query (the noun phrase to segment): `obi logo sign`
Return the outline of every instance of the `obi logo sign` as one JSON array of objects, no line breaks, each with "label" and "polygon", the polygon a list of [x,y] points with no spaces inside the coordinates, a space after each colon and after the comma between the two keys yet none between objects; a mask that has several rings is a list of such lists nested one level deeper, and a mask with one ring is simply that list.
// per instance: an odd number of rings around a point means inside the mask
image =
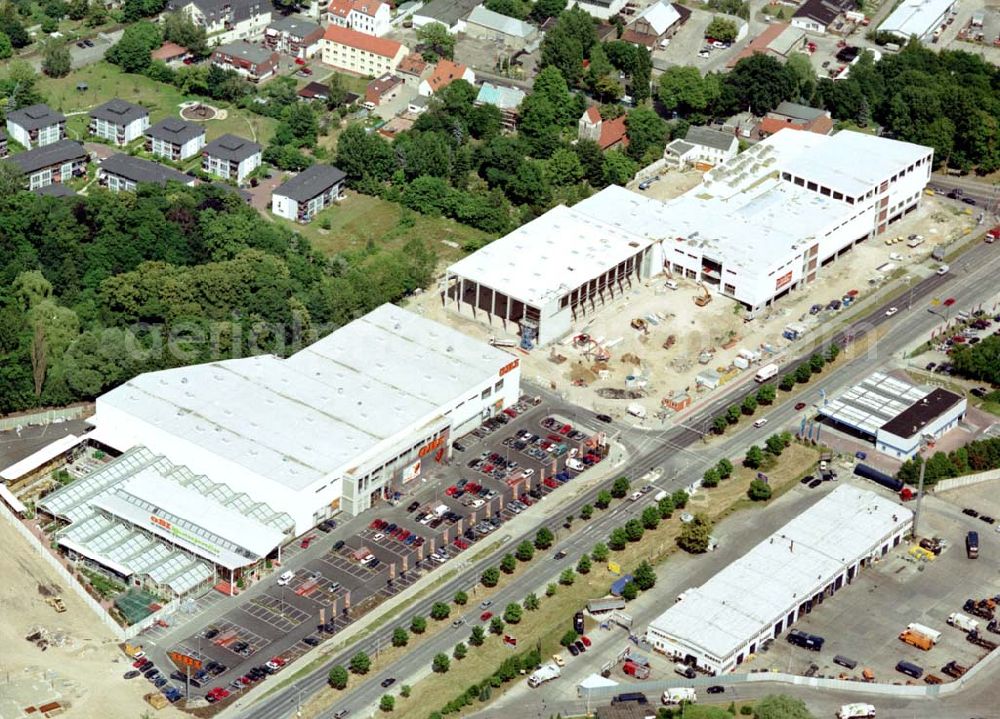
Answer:
[{"label": "obi logo sign", "polygon": [[498,375],[501,377],[515,369],[519,366],[519,359],[515,359],[500,369]]},{"label": "obi logo sign", "polygon": [[419,449],[418,455],[421,459],[443,445],[445,440],[444,435],[436,438]]},{"label": "obi logo sign", "polygon": [[172,531],[172,524],[168,521],[161,518],[155,516],[151,516],[150,520],[153,524],[163,528],[168,531]]}]

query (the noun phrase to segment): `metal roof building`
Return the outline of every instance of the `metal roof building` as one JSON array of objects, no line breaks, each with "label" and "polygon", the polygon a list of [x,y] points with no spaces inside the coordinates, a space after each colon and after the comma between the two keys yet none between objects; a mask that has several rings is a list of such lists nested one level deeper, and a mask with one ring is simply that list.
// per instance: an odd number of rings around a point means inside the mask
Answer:
[{"label": "metal roof building", "polygon": [[879,30],[891,33],[905,41],[915,37],[921,40],[927,39],[946,21],[949,14],[955,6],[955,0],[904,0],[879,26]]},{"label": "metal roof building", "polygon": [[851,582],[865,565],[882,556],[899,543],[912,524],[912,511],[869,490],[843,484],[702,585],[686,592],[683,598],[649,624],[645,637],[655,650],[717,674],[731,671],[758,650],[762,642],[779,636],[820,599],[829,596]]},{"label": "metal roof building", "polygon": [[419,476],[424,468],[450,451],[449,434],[462,432],[517,401],[519,394],[519,362],[512,355],[388,303],[288,357],[260,356],[221,361],[143,374],[99,397],[93,422],[101,442],[122,452],[140,444],[217,482],[229,485],[293,518],[296,536],[340,510],[356,515]]}]

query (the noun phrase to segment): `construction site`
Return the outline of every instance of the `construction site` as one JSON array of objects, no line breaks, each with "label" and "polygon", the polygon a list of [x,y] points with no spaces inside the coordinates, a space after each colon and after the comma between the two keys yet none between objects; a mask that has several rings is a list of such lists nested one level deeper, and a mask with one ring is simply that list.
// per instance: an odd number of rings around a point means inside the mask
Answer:
[{"label": "construction site", "polygon": [[939,268],[932,254],[975,229],[978,220],[965,208],[945,198],[927,195],[919,208],[892,226],[890,232],[858,245],[825,267],[814,282],[792,292],[750,320],[742,304],[712,292],[701,283],[662,272],[640,280],[574,321],[570,331],[546,345],[536,348],[474,318],[449,311],[443,290],[417,296],[409,306],[424,315],[522,355],[523,377],[558,391],[571,401],[589,409],[646,426],[658,426],[714,390],[774,362],[780,364],[787,350],[835,329],[856,304],[875,302],[901,290],[900,309],[921,298],[910,298],[904,291]]}]

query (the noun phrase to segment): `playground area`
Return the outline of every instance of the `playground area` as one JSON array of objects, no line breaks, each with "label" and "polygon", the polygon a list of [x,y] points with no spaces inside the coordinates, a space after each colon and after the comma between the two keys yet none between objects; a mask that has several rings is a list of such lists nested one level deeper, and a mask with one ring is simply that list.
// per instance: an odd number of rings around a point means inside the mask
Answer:
[{"label": "playground area", "polygon": [[188,103],[182,103],[180,107],[180,116],[189,121],[202,122],[216,120],[224,120],[227,116],[226,110],[217,108],[207,104],[199,102],[192,102]]}]

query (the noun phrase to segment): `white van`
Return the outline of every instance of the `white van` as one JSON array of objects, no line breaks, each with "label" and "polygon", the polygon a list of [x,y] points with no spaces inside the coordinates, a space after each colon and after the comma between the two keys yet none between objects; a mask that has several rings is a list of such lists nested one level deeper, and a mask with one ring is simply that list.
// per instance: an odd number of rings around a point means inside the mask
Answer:
[{"label": "white van", "polygon": [[279,576],[277,583],[280,586],[287,586],[294,577],[294,571],[288,570]]},{"label": "white van", "polygon": [[678,283],[674,280],[667,280],[665,283],[665,287],[672,290],[677,290],[679,287]]},{"label": "white van", "polygon": [[766,425],[768,421],[767,418],[763,418],[756,420],[753,424],[754,429],[755,428],[760,428]]},{"label": "white van", "polygon": [[868,719],[876,717],[876,711],[873,705],[866,703],[853,703],[842,706],[837,714],[837,719]]}]

